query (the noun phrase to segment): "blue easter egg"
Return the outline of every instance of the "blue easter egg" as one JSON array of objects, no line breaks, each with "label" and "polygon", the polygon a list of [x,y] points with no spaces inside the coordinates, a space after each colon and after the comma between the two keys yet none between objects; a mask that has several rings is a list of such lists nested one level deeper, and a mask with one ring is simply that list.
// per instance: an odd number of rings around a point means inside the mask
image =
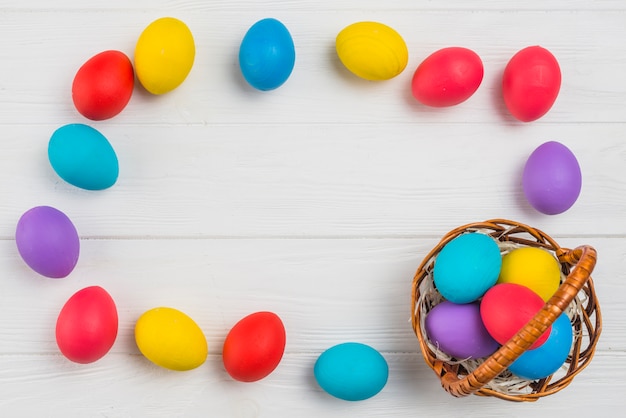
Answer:
[{"label": "blue easter egg", "polygon": [[119,172],[118,160],[115,151],[105,136],[95,129],[87,125],[81,124],[68,124],[57,129],[50,138],[48,149],[48,155],[50,163],[55,172],[65,181],[77,187],[88,190],[101,190],[112,186],[117,180]]},{"label": "blue easter egg", "polygon": [[358,401],[367,399],[379,393],[386,384],[388,377],[388,365],[383,356],[375,349],[367,345],[354,342],[348,342],[333,346],[321,354],[314,365],[314,375],[321,388],[334,397],[349,401]]},{"label": "blue easter egg", "polygon": [[275,89],[282,85],[289,77],[293,69],[295,61],[295,48],[293,40],[287,28],[278,20],[271,18],[266,18],[257,22],[248,30],[241,43],[239,53],[239,62],[242,74],[247,82],[256,89],[265,91]]},{"label": "blue easter egg", "polygon": [[454,303],[461,304],[473,302],[482,296],[498,279],[502,263],[501,253],[495,240],[486,234],[478,233],[466,233],[456,237],[445,245],[437,256],[434,263],[433,278],[436,288],[444,298]]},{"label": "blue easter egg", "polygon": [[508,368],[511,372],[520,377],[532,380],[544,378],[554,373],[563,365],[567,358],[571,349],[573,341],[573,329],[567,314],[561,314],[553,324],[550,334],[546,342],[537,348],[525,352],[512,363]]}]

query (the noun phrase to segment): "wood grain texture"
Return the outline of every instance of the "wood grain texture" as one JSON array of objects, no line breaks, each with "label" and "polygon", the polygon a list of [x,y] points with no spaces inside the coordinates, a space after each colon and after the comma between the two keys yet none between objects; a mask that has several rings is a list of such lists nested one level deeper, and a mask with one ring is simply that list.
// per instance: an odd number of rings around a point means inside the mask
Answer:
[{"label": "wood grain texture", "polygon": [[[599,410],[619,416],[626,407],[624,378],[626,354],[626,271],[626,142],[626,2],[621,0],[439,1],[251,1],[154,0],[91,2],[28,0],[0,0],[0,295],[0,417],[366,417],[580,417],[597,415]],[[540,228],[567,248],[589,243],[599,255],[594,277],[605,323],[595,360],[567,389],[531,405],[474,397],[456,399],[445,393],[423,360],[409,320],[411,280],[421,260],[446,232],[458,226],[492,218],[509,218]],[[195,33],[197,58],[188,79],[172,93],[155,98],[138,87],[125,111],[111,120],[92,123],[76,113],[69,90],[76,70],[88,58],[104,49],[118,49],[132,56],[137,36],[150,21],[166,15],[182,18]],[[92,365],[75,365],[60,355],[53,335],[58,310],[74,292],[93,283],[105,287],[116,300],[120,317],[119,336],[110,354]],[[52,132],[63,124],[90,123],[109,138],[120,159],[120,178],[113,188],[99,192],[82,191],[61,181],[47,162],[46,147]],[[62,209],[76,225],[81,238],[81,255],[75,271],[63,280],[38,277],[18,256],[14,238],[16,222],[29,207],[46,204]],[[210,356],[203,367],[179,374],[156,367],[140,355],[133,338],[134,322],[145,309],[171,305],[196,319],[208,339]],[[563,85],[555,107],[543,118],[527,125],[515,121],[506,113],[499,88],[502,68],[516,51],[530,44],[541,44],[556,54],[563,72]],[[272,376],[253,384],[235,383],[223,370],[220,354],[225,334],[238,319],[260,309],[279,313],[288,332],[284,359]],[[337,31],[358,20],[379,20],[399,30],[409,46],[410,64],[400,76],[382,84],[355,79],[339,62],[333,49]],[[476,94],[461,106],[431,110],[416,103],[408,89],[414,69],[432,51],[452,44],[474,49],[485,62],[485,79]],[[390,365],[389,383],[378,396],[363,402],[343,402],[324,393],[313,380],[312,367],[319,353],[345,340],[364,342],[380,350]],[[526,203],[521,188],[521,171],[531,150],[547,140],[561,141],[577,155],[583,174],[583,191],[573,208],[558,216],[540,215]],[[238,68],[237,51],[244,33],[254,21],[271,15],[286,23],[296,42],[296,68],[286,84],[272,92],[256,92],[244,83]]]},{"label": "wood grain texture", "polygon": [[[248,27],[268,13],[252,10],[205,12],[181,11],[175,15],[184,20],[193,32],[197,46],[196,62],[186,82],[168,96],[156,97],[137,93],[124,113],[112,121],[97,124],[150,124],[156,121],[165,124],[233,124],[338,123],[424,124],[429,123],[480,123],[522,126],[506,114],[500,95],[501,73],[512,55],[525,46],[539,44],[551,50],[559,60],[564,76],[563,88],[552,110],[536,124],[590,122],[626,122],[621,99],[626,93],[626,60],[619,58],[626,11],[445,11],[348,11],[340,13],[318,9],[304,13],[295,7],[274,14],[289,27],[296,45],[297,60],[292,76],[280,89],[268,93],[255,91],[244,82],[237,65],[238,47]],[[47,10],[34,12],[12,11],[0,14],[0,36],[19,49],[34,52],[19,54],[12,49],[0,50],[0,61],[13,63],[0,69],[0,85],[4,92],[0,99],[0,111],[14,124],[53,123],[80,118],[71,103],[70,88],[75,72],[88,58],[105,49],[118,49],[132,56],[136,40],[145,26],[162,15],[162,10],[119,11],[114,10],[59,13]],[[334,41],[337,33],[351,22],[373,18],[391,25],[405,38],[410,55],[408,67],[401,75],[387,82],[374,83],[358,79],[342,67],[334,51]],[[481,87],[471,99],[453,109],[432,109],[419,105],[410,95],[410,80],[419,63],[436,49],[451,45],[461,45],[475,50],[484,62],[485,76]],[[49,56],[33,51],[52,51]],[[20,24],[20,18],[27,19],[27,24]]]},{"label": "wood grain texture", "polygon": [[[417,341],[410,324],[411,281],[420,262],[439,241],[433,238],[416,239],[217,239],[83,240],[79,263],[70,276],[62,280],[46,279],[31,271],[19,257],[13,241],[1,241],[0,269],[14,273],[3,280],[12,293],[3,295],[0,323],[0,354],[41,353],[57,353],[53,330],[56,317],[64,302],[77,290],[90,285],[104,286],[116,300],[120,314],[120,335],[113,351],[138,354],[133,337],[134,323],[143,312],[154,307],[170,305],[186,312],[200,324],[207,337],[211,352],[219,353],[227,331],[245,314],[264,309],[279,312],[289,332],[287,352],[299,353],[320,351],[341,339],[364,340],[386,352],[416,352]],[[612,269],[609,260],[620,259],[626,252],[626,246],[621,238],[603,239],[585,241],[597,249],[600,261],[594,276],[605,319],[605,330],[598,348],[605,351],[626,351],[626,335],[623,331],[625,311],[621,298],[626,290],[626,273]],[[31,315],[20,314],[32,299],[38,301]],[[582,242],[568,237],[560,245],[571,248]]]},{"label": "wood grain texture", "polygon": [[[20,126],[21,135],[4,139],[6,160],[0,167],[0,175],[11,180],[0,183],[0,193],[10,197],[0,209],[0,214],[9,221],[0,225],[0,237],[12,238],[17,220],[25,208],[47,202],[69,213],[82,236],[117,237],[173,236],[196,237],[272,237],[281,236],[400,237],[423,235],[439,236],[456,226],[497,217],[521,220],[552,235],[580,234],[622,236],[626,233],[626,219],[612,215],[626,212],[624,165],[626,145],[622,139],[625,124],[573,124],[514,127],[495,125],[457,125],[399,126],[392,124],[317,125],[293,126],[125,126],[109,125],[99,128],[113,144],[120,158],[120,178],[114,188],[98,193],[79,190],[59,179],[47,163],[46,144],[56,126]],[[583,188],[577,203],[561,216],[540,215],[526,203],[521,186],[522,169],[532,150],[549,139],[563,142],[577,155],[584,175]]]},{"label": "wood grain texture", "polygon": [[[401,417],[438,415],[497,418],[504,414],[516,418],[529,416],[550,417],[565,413],[581,417],[596,413],[599,405],[608,413],[616,413],[624,408],[623,392],[614,382],[613,360],[625,360],[623,355],[598,354],[593,364],[586,369],[584,378],[577,379],[566,389],[537,403],[514,404],[492,399],[476,397],[455,399],[440,389],[436,376],[421,363],[417,354],[385,354],[390,366],[389,384],[375,397],[365,402],[346,402],[327,396],[315,383],[311,370],[316,354],[286,355],[275,373],[255,384],[246,384],[232,381],[221,368],[221,358],[212,355],[203,366],[190,372],[177,373],[161,369],[136,356],[113,354],[94,364],[83,367],[72,366],[53,356],[0,356],[0,378],[4,383],[0,408],[4,411],[16,411],[12,416],[44,416],[129,418],[134,417],[187,417],[218,416],[243,418],[303,416],[346,417]],[[593,399],[581,399],[581,393],[593,393]]]},{"label": "wood grain texture", "polygon": [[389,4],[374,0],[362,0],[357,4],[350,2],[338,2],[331,0],[272,0],[260,2],[253,0],[240,0],[236,1],[218,0],[208,2],[195,0],[178,1],[174,0],[138,0],[131,2],[120,0],[110,0],[105,3],[93,2],[87,2],[77,5],[71,0],[56,0],[52,6],[47,0],[3,0],[0,4],[6,10],[61,10],[65,11],[104,10],[124,11],[129,10],[184,11],[188,10],[215,11],[234,11],[251,10],[276,12],[291,9],[301,11],[330,10],[347,12],[376,11],[439,10],[443,11],[458,10],[510,10],[514,11],[525,10],[621,10],[626,7],[621,0],[553,0],[547,3],[541,0],[529,0],[521,3],[492,0],[474,0],[470,2],[462,0],[450,0],[443,3],[432,0],[421,1],[417,6],[412,0],[396,0]]}]

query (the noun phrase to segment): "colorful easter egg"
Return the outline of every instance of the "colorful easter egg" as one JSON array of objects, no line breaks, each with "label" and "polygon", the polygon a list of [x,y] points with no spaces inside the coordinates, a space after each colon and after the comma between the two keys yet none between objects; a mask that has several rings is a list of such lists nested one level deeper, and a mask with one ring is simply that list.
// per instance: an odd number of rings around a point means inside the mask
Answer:
[{"label": "colorful easter egg", "polygon": [[55,208],[47,206],[37,206],[24,213],[18,221],[15,236],[16,244],[20,255],[27,265],[39,274],[51,278],[62,278],[68,276],[76,266],[79,257],[80,245],[78,233],[74,225],[67,215]]},{"label": "colorful easter egg", "polygon": [[[541,297],[525,286],[513,283],[502,283],[494,286],[487,291],[481,300],[480,307],[481,317],[486,328],[492,337],[500,344],[504,344],[521,330],[544,306],[544,302]],[[535,349],[544,344],[550,334],[549,328],[531,345],[531,349]]]},{"label": "colorful easter egg", "polygon": [[339,59],[348,70],[359,77],[372,81],[387,80],[396,77],[406,68],[408,61],[408,48],[402,36],[394,29],[384,24],[377,22],[365,21],[351,24],[340,31],[336,38],[335,47]]},{"label": "colorful easter egg", "polygon": [[437,107],[444,107],[457,105],[467,100],[474,94],[482,82],[484,71],[482,62],[479,56],[472,50],[460,47],[448,47],[436,51],[430,55],[417,67],[412,80],[412,94],[420,102],[428,106]]},{"label": "colorful easter egg", "polygon": [[233,379],[244,382],[253,382],[264,378],[276,369],[282,358],[286,342],[286,333],[281,319],[275,314],[271,312],[256,312],[245,317],[235,324],[229,332],[225,340],[223,348],[223,362],[226,370]]},{"label": "colorful easter egg", "polygon": [[321,388],[331,395],[337,398],[350,401],[358,401],[367,399],[372,397],[381,391],[387,383],[389,370],[387,363],[383,356],[375,349],[367,345],[354,342],[348,342],[333,346],[322,353],[318,358],[314,367],[314,375]]},{"label": "colorful easter egg", "polygon": [[478,233],[465,233],[454,238],[444,246],[435,259],[433,273],[433,279],[436,287],[443,297],[452,302],[460,304],[472,302],[481,297],[489,288],[495,284],[499,276],[502,260],[499,247],[494,239],[486,234]]},{"label": "colorful easter egg", "polygon": [[72,86],[72,100],[79,113],[89,119],[97,121],[112,118],[121,112],[129,102],[134,88],[134,72],[131,61],[124,53],[114,50],[107,50],[92,57],[81,66],[75,75]]},{"label": "colorful easter egg", "polygon": [[177,371],[187,371],[198,367],[204,363],[208,354],[208,345],[203,332],[193,319],[184,313],[176,309],[167,307],[158,307],[144,312],[135,324],[135,341],[140,351],[148,360],[164,368]]},{"label": "colorful easter egg", "polygon": [[549,141],[536,148],[529,157],[524,167],[522,181],[524,195],[531,206],[540,212],[549,215],[561,214],[571,208],[579,197],[582,187],[582,173],[575,155],[564,145],[555,141]]},{"label": "colorful easter egg", "polygon": [[523,122],[530,122],[538,119],[545,115],[552,107],[558,96],[561,84],[561,72],[558,62],[552,53],[546,49],[539,46],[529,46],[516,53],[507,64],[503,72],[502,86],[504,101],[507,108],[514,117]]},{"label": "colorful easter egg", "polygon": [[257,22],[249,28],[241,43],[239,51],[239,64],[244,79],[254,88],[265,91],[275,89],[284,84],[291,74],[295,63],[295,46],[291,35],[283,23],[273,18],[266,18]]},{"label": "colorful easter egg", "polygon": [[561,314],[554,322],[549,336],[545,343],[541,346],[533,350],[528,350],[515,360],[508,368],[511,372],[520,377],[533,380],[548,377],[557,371],[565,362],[571,350],[573,341],[573,329],[567,314]]},{"label": "colorful easter egg", "polygon": [[149,24],[140,35],[135,46],[134,64],[138,80],[147,91],[153,94],[163,94],[173,90],[183,83],[193,67],[195,56],[195,43],[192,33],[186,24],[180,20],[172,17],[162,17]]},{"label": "colorful easter egg", "polygon": [[519,247],[504,255],[498,283],[515,283],[520,284],[529,288],[539,295],[544,301],[548,301],[558,288],[560,283],[561,277],[560,265],[558,261],[552,254],[545,250],[537,247]]},{"label": "colorful easter egg", "polygon": [[429,311],[425,319],[425,329],[430,341],[444,353],[461,360],[482,358],[490,355],[498,349],[499,345],[490,335],[483,324],[478,303],[458,304],[447,301],[442,301]]},{"label": "colorful easter egg", "polygon": [[56,340],[61,353],[71,361],[84,364],[95,362],[107,354],[112,347],[116,339],[118,331],[118,316],[116,306],[111,296],[102,288],[98,286],[90,286],[75,293],[64,305],[58,316],[56,324]]},{"label": "colorful easter egg", "polygon": [[105,136],[96,129],[84,124],[68,124],[57,129],[50,138],[48,146],[48,158],[53,169],[62,179],[76,187],[88,190],[101,190],[111,187],[117,180],[119,173],[119,166],[117,156],[112,146]]}]

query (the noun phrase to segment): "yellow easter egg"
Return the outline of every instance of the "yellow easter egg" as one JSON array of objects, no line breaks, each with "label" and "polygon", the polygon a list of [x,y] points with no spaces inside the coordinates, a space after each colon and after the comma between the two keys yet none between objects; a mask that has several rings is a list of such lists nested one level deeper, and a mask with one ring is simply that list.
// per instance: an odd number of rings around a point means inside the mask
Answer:
[{"label": "yellow easter egg", "polygon": [[555,293],[559,286],[561,277],[560,265],[557,259],[549,252],[540,248],[532,247],[520,247],[504,255],[499,278],[497,283],[515,283],[528,287],[546,301]]},{"label": "yellow easter egg", "polygon": [[178,87],[185,79],[191,70],[195,57],[195,45],[192,33],[185,23],[175,18],[165,17],[156,20],[149,24],[140,35],[135,47],[134,64],[137,77],[142,86],[152,94],[164,94]]},{"label": "yellow easter egg", "polygon": [[336,37],[336,50],[339,58],[346,68],[357,76],[369,80],[388,80],[398,75],[406,68],[408,61],[408,48],[401,35],[389,26],[376,22],[357,22],[344,28]]},{"label": "yellow easter egg", "polygon": [[176,309],[165,307],[158,307],[145,312],[137,321],[135,327],[135,338],[138,348],[145,357],[157,365],[171,370],[184,371],[193,369],[204,363],[208,354],[208,348],[206,339],[200,327],[186,314]]}]

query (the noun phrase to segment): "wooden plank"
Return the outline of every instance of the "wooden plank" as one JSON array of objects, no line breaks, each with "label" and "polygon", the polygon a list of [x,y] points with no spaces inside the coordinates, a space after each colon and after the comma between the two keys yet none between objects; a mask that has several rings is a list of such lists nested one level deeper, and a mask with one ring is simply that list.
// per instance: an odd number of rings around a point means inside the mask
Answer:
[{"label": "wooden plank", "polygon": [[319,10],[329,10],[345,12],[380,11],[431,10],[469,10],[473,11],[488,10],[509,10],[513,11],[528,10],[624,10],[624,3],[619,0],[596,0],[592,1],[578,0],[553,0],[549,2],[538,0],[530,0],[523,2],[501,2],[490,0],[474,0],[470,3],[462,0],[449,0],[444,4],[434,1],[416,2],[409,0],[395,0],[391,3],[372,0],[361,0],[356,7],[352,2],[338,2],[330,0],[302,0],[298,1],[288,0],[269,0],[262,3],[252,0],[244,0],[235,2],[223,0],[206,1],[196,0],[175,1],[171,0],[139,0],[131,2],[120,0],[110,0],[106,3],[88,2],[82,3],[78,6],[70,0],[62,0],[56,1],[52,4],[45,0],[4,0],[1,7],[5,9],[30,10],[53,10],[74,12],[78,11],[101,10],[114,10],[123,12],[129,10],[144,10],[148,9],[168,11],[204,11],[217,12],[221,11],[238,12],[252,10],[266,12],[281,12],[288,9],[304,12]]},{"label": "wooden plank", "polygon": [[[194,124],[375,123],[518,124],[506,112],[500,92],[501,73],[512,55],[525,46],[539,44],[551,50],[559,60],[563,74],[563,83],[560,95],[552,110],[535,124],[591,122],[624,122],[623,98],[626,93],[626,60],[614,59],[622,44],[621,34],[626,11],[479,11],[376,11],[375,17],[397,29],[406,40],[410,54],[409,66],[401,75],[386,82],[374,83],[359,79],[348,72],[339,61],[334,50],[334,37],[345,26],[356,21],[374,17],[370,11],[332,13],[319,9],[310,12],[288,9],[275,15],[291,29],[297,48],[297,60],[292,76],[281,88],[271,92],[255,91],[243,81],[237,62],[239,45],[248,27],[261,17],[258,11],[182,12],[176,16],[186,21],[195,35],[197,46],[196,62],[187,80],[176,91],[155,98],[139,88],[124,112],[106,124]],[[0,50],[0,61],[13,63],[0,67],[0,113],[9,124],[51,124],[87,120],[77,113],[71,101],[71,83],[76,71],[90,56],[107,49],[119,49],[132,57],[136,40],[145,25],[165,13],[157,10],[147,11],[85,11],[72,13],[13,11],[0,14],[0,37],[11,40],[12,47],[29,52],[20,54],[13,49]],[[424,58],[437,49],[454,45],[475,49],[484,61],[485,75],[482,85],[471,99],[455,108],[433,109],[420,105],[410,94],[410,84],[413,72]],[[37,27],[42,35],[33,37],[32,27]],[[54,51],[50,57],[43,51]]]},{"label": "wooden plank", "polygon": [[227,416],[249,418],[260,416],[336,417],[355,416],[363,417],[398,416],[413,416],[425,413],[447,416],[498,417],[505,408],[508,415],[515,417],[527,416],[550,417],[565,413],[574,416],[587,416],[594,413],[601,403],[604,412],[615,414],[626,406],[623,381],[615,378],[614,361],[624,361],[625,355],[600,354],[591,365],[578,376],[571,385],[560,392],[534,403],[511,403],[496,399],[473,396],[459,399],[453,398],[441,389],[436,377],[415,355],[384,353],[390,368],[389,382],[378,395],[366,401],[348,402],[333,398],[321,390],[313,378],[312,368],[318,354],[307,353],[300,355],[287,355],[273,374],[261,381],[247,384],[233,381],[224,372],[220,356],[210,356],[206,364],[195,370],[187,372],[173,372],[161,369],[136,356],[114,355],[91,365],[74,365],[54,356],[0,356],[0,378],[3,383],[3,397],[0,403],[1,410],[13,412],[12,416],[30,416],[55,414],[66,417],[134,417],[139,416],[166,417]]},{"label": "wooden plank", "polygon": [[[54,335],[56,318],[63,304],[75,291],[90,285],[99,285],[107,289],[117,303],[120,319],[120,331],[113,352],[137,354],[133,333],[135,321],[144,311],[159,306],[170,306],[185,312],[195,319],[205,333],[212,353],[219,353],[228,330],[240,319],[250,313],[263,310],[275,311],[282,318],[288,333],[287,352],[294,353],[320,351],[334,344],[352,340],[370,344],[383,351],[414,353],[420,351],[410,323],[411,281],[421,260],[438,241],[434,238],[415,239],[309,240],[262,240],[83,240],[79,263],[70,276],[61,280],[43,278],[32,271],[22,262],[12,241],[0,241],[0,264],[4,285],[0,305],[0,354],[58,353]],[[594,276],[605,322],[599,350],[609,352],[626,351],[626,315],[622,298],[626,291],[626,276],[619,264],[626,253],[625,240],[595,238],[583,243],[596,247],[600,260]],[[573,247],[582,244],[579,238],[566,238],[561,245]]]},{"label": "wooden plank", "polygon": [[[312,125],[295,128],[290,125],[125,126],[107,125],[98,126],[115,147],[120,161],[120,179],[111,189],[98,192],[83,191],[62,181],[51,169],[46,153],[48,139],[57,126],[5,126],[0,167],[0,194],[9,197],[0,208],[0,237],[12,238],[18,218],[30,207],[43,204],[58,207],[71,217],[83,237],[120,237],[230,237],[331,236],[344,237],[383,236],[387,237],[440,236],[456,226],[492,218],[506,218],[524,222],[554,235],[600,235],[623,236],[626,232],[626,220],[613,214],[626,212],[626,198],[623,171],[626,148],[623,139],[624,124],[585,124],[516,126],[450,125]],[[578,157],[583,175],[583,190],[573,208],[557,216],[542,215],[525,202],[520,177],[527,158],[537,146],[550,139],[565,143]]]}]

